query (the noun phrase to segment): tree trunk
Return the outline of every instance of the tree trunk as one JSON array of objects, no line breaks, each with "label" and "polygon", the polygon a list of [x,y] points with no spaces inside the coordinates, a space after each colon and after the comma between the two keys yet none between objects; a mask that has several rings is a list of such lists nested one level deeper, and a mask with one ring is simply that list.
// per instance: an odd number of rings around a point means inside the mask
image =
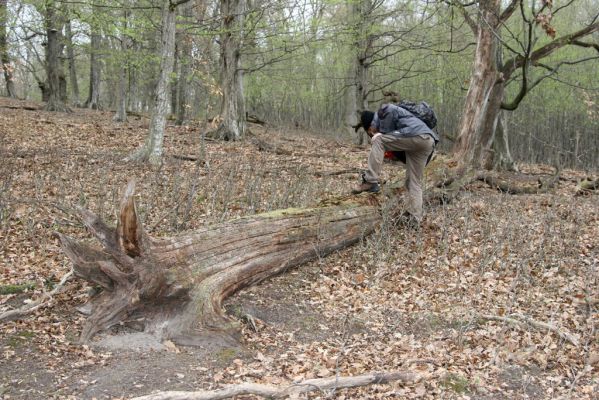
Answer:
[{"label": "tree trunk", "polygon": [[506,119],[506,115],[507,111],[503,110],[499,112],[499,115],[497,126],[494,137],[493,144],[494,159],[493,164],[493,169],[497,170],[516,171],[518,170],[510,152],[509,141],[508,127]]},{"label": "tree trunk", "polygon": [[74,52],[74,48],[72,38],[71,22],[67,21],[65,25],[66,37],[66,43],[67,55],[69,66],[69,73],[71,88],[72,100],[72,104],[78,107],[79,105],[79,98],[80,96],[77,78]]},{"label": "tree trunk", "polygon": [[6,23],[7,25],[7,0],[0,0],[0,57],[1,67],[3,71],[6,87],[7,95],[12,98],[16,98],[16,93],[13,76],[13,67],[11,64],[8,49]]},{"label": "tree trunk", "polygon": [[[354,30],[355,32],[354,48],[355,54],[353,58],[350,75],[351,77],[350,87],[346,113],[346,123],[356,126],[358,116],[361,111],[369,110],[368,97],[369,90],[368,79],[368,72],[372,56],[374,38],[369,32],[372,22],[371,14],[373,9],[373,6],[370,0],[361,0],[352,2],[352,17],[355,22]],[[356,139],[357,144],[361,145],[367,142],[365,130],[358,130]]]},{"label": "tree trunk", "polygon": [[170,99],[171,104],[170,109],[170,114],[175,115],[177,114],[178,104],[177,88],[179,87],[179,56],[180,50],[179,50],[177,34],[175,32],[175,46],[173,54],[173,71],[170,82],[170,92],[171,90]]},{"label": "tree trunk", "polygon": [[503,96],[503,83],[498,83],[500,77],[498,71],[496,63],[497,40],[495,36],[499,21],[500,0],[481,0],[480,5],[480,21],[477,33],[477,44],[472,74],[466,98],[458,135],[455,155],[461,166],[477,168],[482,166],[492,140],[493,132],[488,131],[496,122],[501,102],[499,95]]},{"label": "tree trunk", "polygon": [[373,231],[382,218],[376,195],[354,196],[313,208],[280,210],[211,226],[183,235],[156,239],[149,237],[143,230],[134,205],[134,186],[131,182],[125,191],[116,228],[109,227],[90,211],[80,210],[81,221],[102,244],[103,250],[96,249],[58,233],[64,250],[74,265],[75,275],[103,289],[101,293],[90,300],[91,312],[81,334],[82,341],[87,341],[97,332],[126,321],[143,321],[143,330],[164,339],[170,339],[182,344],[194,344],[194,339],[212,332],[237,338],[239,327],[236,322],[224,314],[222,300],[237,291],[309,260],[323,256],[356,242]]},{"label": "tree trunk", "polygon": [[[190,73],[193,60],[192,55],[192,37],[185,29],[180,32],[179,48],[180,58],[179,56],[180,72],[177,83],[177,89],[176,93],[178,98],[177,104],[176,125],[183,125],[188,121],[189,115],[189,110],[190,106],[188,100],[188,95],[191,86],[189,80]],[[181,13],[186,20],[189,20],[193,17],[191,4],[186,4]]]},{"label": "tree trunk", "polygon": [[[99,28],[96,23],[91,23],[90,58],[90,80],[88,97],[85,103],[85,108],[96,109],[100,109],[100,88],[101,74],[100,55],[101,37],[99,32]],[[98,7],[93,8],[94,13],[100,13]]]},{"label": "tree trunk", "polygon": [[243,73],[240,67],[241,32],[243,24],[244,0],[221,0],[220,4],[222,23],[221,46],[221,83],[223,95],[221,109],[221,116],[223,120],[214,135],[218,138],[233,141],[241,139],[245,134],[246,127],[245,114],[245,106],[243,88]]},{"label": "tree trunk", "polygon": [[54,2],[48,2],[46,5],[46,28],[47,32],[46,61],[47,84],[42,90],[47,90],[47,103],[45,109],[51,111],[69,112],[70,110],[66,105],[64,100],[66,81],[64,75],[60,58],[63,50],[62,37],[62,18],[57,12]]},{"label": "tree trunk", "polygon": [[163,1],[162,18],[161,53],[160,74],[156,87],[153,108],[148,135],[144,146],[134,153],[127,159],[138,161],[147,161],[154,165],[161,164],[162,160],[164,133],[166,122],[166,117],[169,107],[169,85],[173,67],[175,43],[176,17],[176,7],[172,6],[169,1]]},{"label": "tree trunk", "polygon": [[126,33],[128,22],[127,24],[128,16],[128,10],[124,7],[123,14],[122,31],[120,37],[121,54],[122,58],[120,67],[119,68],[118,95],[117,106],[117,110],[113,119],[118,122],[127,122],[127,87],[128,65],[128,37]]}]

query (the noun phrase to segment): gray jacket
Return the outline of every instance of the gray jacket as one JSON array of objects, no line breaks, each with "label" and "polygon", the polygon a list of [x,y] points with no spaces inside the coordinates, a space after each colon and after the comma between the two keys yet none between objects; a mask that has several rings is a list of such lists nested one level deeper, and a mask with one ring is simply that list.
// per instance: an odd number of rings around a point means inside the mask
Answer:
[{"label": "gray jacket", "polygon": [[410,137],[426,134],[430,135],[436,142],[440,141],[438,135],[433,131],[421,120],[405,109],[394,104],[384,104],[374,116],[371,126],[375,128],[379,132],[383,134],[392,134],[397,136]]}]

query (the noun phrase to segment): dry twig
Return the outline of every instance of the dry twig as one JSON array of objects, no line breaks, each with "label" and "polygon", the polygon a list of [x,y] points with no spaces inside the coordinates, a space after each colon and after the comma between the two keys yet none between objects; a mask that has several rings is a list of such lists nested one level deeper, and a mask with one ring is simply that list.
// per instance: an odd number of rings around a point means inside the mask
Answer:
[{"label": "dry twig", "polygon": [[486,320],[497,321],[503,322],[518,326],[529,325],[535,328],[542,330],[547,330],[556,334],[565,340],[571,343],[576,346],[579,346],[580,344],[577,338],[570,334],[562,331],[553,325],[531,319],[531,318],[518,314],[512,315],[516,318],[480,314],[479,318]]},{"label": "dry twig", "polygon": [[63,276],[60,282],[56,285],[52,291],[48,292],[44,292],[40,298],[18,309],[8,311],[0,314],[0,322],[7,321],[12,321],[20,318],[26,315],[31,313],[45,305],[52,299],[52,297],[62,289],[66,282],[73,274],[72,268],[68,273]]}]

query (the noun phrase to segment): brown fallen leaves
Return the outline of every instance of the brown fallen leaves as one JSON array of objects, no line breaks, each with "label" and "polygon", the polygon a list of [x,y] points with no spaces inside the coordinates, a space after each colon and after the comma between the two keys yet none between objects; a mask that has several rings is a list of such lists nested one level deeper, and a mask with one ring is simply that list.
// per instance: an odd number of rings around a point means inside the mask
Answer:
[{"label": "brown fallen leaves", "polygon": [[[226,384],[256,383],[281,387],[302,380],[366,374],[376,371],[411,371],[428,378],[418,383],[391,383],[334,391],[336,399],[436,398],[591,399],[597,395],[599,368],[598,314],[599,196],[574,196],[578,171],[565,171],[566,177],[554,191],[538,195],[506,195],[476,181],[453,203],[429,210],[421,231],[401,230],[387,221],[376,234],[357,245],[246,290],[231,298],[227,304],[253,316],[257,330],[244,329],[243,350],[217,349],[210,355],[167,345],[167,351],[138,353],[82,347],[76,343],[82,319],[74,310],[87,299],[89,289],[77,280],[69,281],[48,307],[35,311],[29,318],[0,326],[1,368],[0,392],[7,398],[124,398],[144,395],[156,390],[187,390],[214,389]],[[119,192],[131,176],[138,180],[138,205],[145,224],[155,237],[253,213],[282,208],[308,206],[330,194],[347,193],[358,176],[330,173],[364,167],[368,150],[341,145],[330,139],[270,128],[267,139],[290,151],[285,154],[260,150],[252,142],[235,143],[206,142],[207,164],[167,157],[179,153],[199,155],[201,141],[196,128],[167,127],[165,164],[159,169],[121,162],[122,158],[141,143],[147,132],[139,119],[124,125],[112,123],[110,113],[82,110],[68,115],[6,108],[0,115],[0,183],[0,268],[2,285],[33,283],[34,288],[24,293],[0,296],[0,312],[13,309],[48,292],[70,268],[51,233],[57,231],[81,238],[79,223],[66,211],[76,205],[84,205],[112,221]],[[516,314],[552,326],[577,338],[578,347],[556,332],[524,324],[517,327],[505,319]],[[546,166],[528,166],[523,169],[530,176],[547,175]],[[402,167],[385,165],[385,179],[399,177]],[[331,393],[313,392],[309,398],[326,398]],[[118,381],[101,379],[118,370]],[[264,139],[264,128],[255,126],[254,133]],[[481,315],[504,317],[485,321]]]}]

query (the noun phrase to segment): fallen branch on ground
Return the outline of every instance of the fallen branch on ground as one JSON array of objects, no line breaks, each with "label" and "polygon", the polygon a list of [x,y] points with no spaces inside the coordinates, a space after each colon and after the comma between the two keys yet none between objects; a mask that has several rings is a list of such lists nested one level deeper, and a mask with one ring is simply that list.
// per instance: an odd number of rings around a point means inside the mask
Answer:
[{"label": "fallen branch on ground", "polygon": [[552,325],[543,322],[537,321],[523,315],[516,314],[511,317],[505,317],[490,315],[482,315],[482,314],[478,317],[485,320],[498,321],[503,322],[522,327],[522,326],[529,325],[535,328],[542,330],[547,330],[556,334],[565,340],[571,343],[576,346],[579,346],[580,344],[577,338],[570,334],[563,331]]},{"label": "fallen branch on ground", "polygon": [[599,179],[591,180],[589,179],[585,179],[578,184],[576,195],[590,194],[593,191],[599,190]]},{"label": "fallen branch on ground", "polygon": [[331,171],[327,172],[317,171],[313,174],[316,176],[334,176],[346,174],[352,174],[361,172],[362,170],[358,168],[349,168],[351,169],[347,169],[336,171]]},{"label": "fallen branch on ground", "polygon": [[52,291],[43,293],[41,297],[37,300],[26,305],[18,309],[8,311],[0,314],[0,322],[7,321],[12,321],[20,318],[31,313],[45,305],[52,299],[52,297],[62,289],[66,282],[73,274],[72,268],[68,273],[64,275],[59,283],[55,287]]},{"label": "fallen branch on ground", "polygon": [[293,395],[315,391],[324,391],[336,389],[358,387],[373,384],[380,384],[398,381],[405,383],[415,383],[419,381],[423,378],[421,375],[410,372],[390,372],[388,373],[377,373],[346,377],[331,377],[327,378],[311,379],[281,387],[276,386],[252,383],[245,383],[234,385],[228,385],[221,389],[210,391],[200,391],[192,392],[176,391],[160,392],[144,396],[134,398],[131,400],[208,400],[227,399],[236,396],[251,394],[267,398],[286,398]]},{"label": "fallen branch on ground", "polygon": [[536,185],[519,185],[500,178],[492,174],[484,173],[477,174],[476,180],[482,181],[491,187],[501,191],[502,192],[512,194],[539,194],[548,192],[551,189],[555,188],[556,184],[559,180],[559,175],[556,175],[547,180],[542,180],[539,178]]},{"label": "fallen branch on ground", "polygon": [[19,109],[31,111],[38,111],[39,109],[38,107],[32,106],[16,106],[2,105],[4,106],[0,106],[1,108],[14,109],[19,110]]}]

